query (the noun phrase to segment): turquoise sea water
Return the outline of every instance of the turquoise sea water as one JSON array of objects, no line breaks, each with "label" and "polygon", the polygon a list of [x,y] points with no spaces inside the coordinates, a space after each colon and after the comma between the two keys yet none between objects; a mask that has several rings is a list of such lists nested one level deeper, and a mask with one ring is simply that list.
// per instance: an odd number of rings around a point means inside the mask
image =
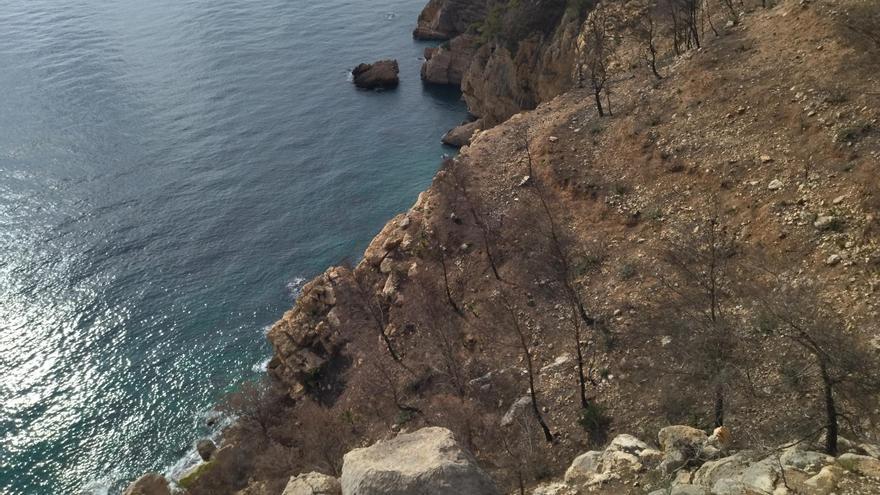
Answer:
[{"label": "turquoise sea water", "polygon": [[[290,306],[299,283],[344,257],[355,258],[389,217],[407,208],[430,180],[443,152],[438,137],[465,116],[456,93],[427,90],[419,83],[418,70],[423,46],[409,37],[423,0],[325,0],[0,0],[0,494],[27,495],[118,492],[126,480],[144,471],[180,468],[198,436],[208,433],[205,421],[215,399],[242,381],[257,376],[270,354],[264,330]],[[356,91],[348,80],[348,70],[359,62],[398,57],[403,79],[399,90],[383,93]]]}]

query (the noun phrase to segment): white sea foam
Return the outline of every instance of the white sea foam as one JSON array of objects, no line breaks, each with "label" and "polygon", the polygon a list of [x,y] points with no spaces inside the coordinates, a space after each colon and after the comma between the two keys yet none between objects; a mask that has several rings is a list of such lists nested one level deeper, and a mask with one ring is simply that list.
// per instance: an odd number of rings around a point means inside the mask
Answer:
[{"label": "white sea foam", "polygon": [[259,362],[252,366],[252,370],[255,372],[266,372],[268,367],[269,362],[271,361],[271,357],[267,357]]},{"label": "white sea foam", "polygon": [[[222,432],[235,421],[235,417],[220,413],[214,409],[210,409],[200,412],[197,416],[197,420],[202,423],[208,423],[212,424],[210,433],[205,436],[219,446],[222,442]],[[177,481],[193,468],[202,462],[193,442],[192,447],[180,458],[175,462],[163,470],[162,474],[167,478],[173,481]]]},{"label": "white sea foam", "polygon": [[306,280],[304,277],[296,277],[291,281],[287,283],[287,288],[291,295],[293,299],[296,299],[299,295]]},{"label": "white sea foam", "polygon": [[113,481],[107,477],[102,479],[92,481],[85,485],[79,493],[81,495],[109,495],[110,488],[112,487]]}]

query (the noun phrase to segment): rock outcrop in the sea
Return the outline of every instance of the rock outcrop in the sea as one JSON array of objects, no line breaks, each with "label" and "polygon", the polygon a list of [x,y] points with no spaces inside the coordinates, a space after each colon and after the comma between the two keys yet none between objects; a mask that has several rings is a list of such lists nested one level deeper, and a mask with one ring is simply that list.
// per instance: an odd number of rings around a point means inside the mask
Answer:
[{"label": "rock outcrop in the sea", "polygon": [[470,35],[463,35],[455,38],[451,41],[438,47],[425,49],[425,61],[421,69],[421,79],[425,82],[431,84],[460,86],[477,50],[477,41],[475,37]]},{"label": "rock outcrop in the sea", "polygon": [[574,81],[578,37],[582,29],[583,13],[569,7],[568,2],[561,0],[542,2],[522,2],[490,5],[486,2],[467,2],[456,0],[432,0],[422,12],[414,36],[424,39],[449,39],[449,43],[426,50],[426,60],[421,70],[423,82],[461,87],[470,112],[483,119],[485,126],[494,126],[520,111],[533,108],[570,88]]},{"label": "rock outcrop in the sea", "polygon": [[212,440],[208,439],[202,439],[197,442],[196,449],[200,457],[204,461],[209,461],[213,456],[217,450],[216,444]]},{"label": "rock outcrop in the sea", "polygon": [[469,145],[474,134],[482,128],[482,120],[474,120],[476,121],[466,122],[450,130],[442,137],[441,141],[447,145],[459,148],[463,146]]},{"label": "rock outcrop in the sea", "polygon": [[355,85],[361,88],[368,89],[390,89],[399,86],[399,66],[397,60],[382,60],[370,64],[364,63],[359,65],[352,70]]},{"label": "rock outcrop in the sea", "polygon": [[355,449],[345,455],[341,479],[343,495],[410,495],[421,494],[444,495],[496,495],[500,493],[489,476],[478,467],[473,457],[456,442],[451,431],[444,428],[428,427],[412,433],[401,434],[391,440],[379,442],[367,448]]},{"label": "rock outcrop in the sea", "polygon": [[340,295],[350,294],[351,273],[341,268],[331,268],[322,275],[304,286],[296,306],[275,323],[268,333],[268,338],[275,348],[275,355],[268,365],[269,373],[290,386],[292,396],[302,395],[313,379],[328,366],[344,342],[337,331],[341,325],[338,313],[334,311]]},{"label": "rock outcrop in the sea", "polygon": [[123,495],[171,495],[168,480],[159,474],[155,473],[147,473],[136,480],[126,489]]}]

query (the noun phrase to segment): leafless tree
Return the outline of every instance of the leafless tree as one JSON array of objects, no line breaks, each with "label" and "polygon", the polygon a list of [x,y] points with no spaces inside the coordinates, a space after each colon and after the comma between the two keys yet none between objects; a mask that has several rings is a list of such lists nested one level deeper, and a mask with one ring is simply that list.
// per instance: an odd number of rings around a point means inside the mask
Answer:
[{"label": "leafless tree", "polygon": [[583,342],[581,322],[588,326],[596,325],[596,320],[588,314],[584,305],[574,285],[570,259],[569,254],[562,239],[562,233],[548,202],[541,179],[535,174],[528,133],[525,134],[524,141],[527,161],[528,175],[531,180],[547,224],[548,235],[554,260],[558,266],[558,278],[563,286],[566,299],[570,309],[569,320],[571,324],[577,364],[579,392],[581,406],[584,410],[590,406],[586,390],[587,375],[584,363]]},{"label": "leafless tree", "polygon": [[681,367],[682,372],[694,380],[710,386],[713,391],[714,425],[724,425],[726,391],[736,375],[741,371],[737,349],[739,344],[738,331],[742,326],[735,311],[733,285],[735,274],[731,259],[735,253],[733,238],[717,214],[672,235],[660,256],[663,267],[657,277],[662,290],[656,311],[654,328],[678,341],[674,348],[677,355],[673,356]]},{"label": "leafless tree", "polygon": [[452,178],[452,182],[458,193],[463,198],[462,204],[466,205],[474,223],[480,231],[484,251],[493,275],[497,281],[501,281],[498,265],[498,245],[496,232],[501,229],[494,229],[490,227],[489,223],[484,214],[481,213],[476,199],[470,192],[466,184],[466,181],[461,170],[462,165],[455,160],[448,159],[444,161],[443,169],[448,171]]},{"label": "leafless tree", "polygon": [[658,28],[655,9],[646,9],[639,17],[635,29],[635,34],[641,45],[642,57],[657,80],[663,79],[658,70],[657,65],[658,49],[657,44]]},{"label": "leafless tree", "polygon": [[765,334],[779,337],[794,344],[803,351],[807,358],[800,370],[803,378],[811,379],[821,387],[820,406],[823,412],[824,422],[821,426],[825,431],[825,450],[827,454],[836,456],[838,452],[838,437],[843,424],[852,432],[859,432],[862,421],[874,413],[880,391],[880,363],[875,356],[868,352],[865,345],[847,332],[845,323],[835,312],[817,300],[815,296],[816,286],[800,285],[778,279],[770,289],[755,292],[758,320],[757,327]]},{"label": "leafless tree", "polygon": [[[614,51],[613,29],[617,21],[610,9],[602,4],[598,4],[590,13],[585,23],[584,39],[581,47],[580,62],[577,67],[578,84],[583,87],[583,80],[585,76],[589,79],[589,83],[593,93],[596,108],[599,116],[603,116],[607,113],[602,103],[602,95],[604,91],[607,98],[607,86],[609,78],[609,67],[610,59]],[[610,115],[611,111],[609,104],[608,112]]]},{"label": "leafless tree", "polygon": [[533,354],[526,333],[516,309],[505,290],[503,288],[497,292],[498,305],[506,316],[509,324],[516,334],[516,339],[526,365],[529,388],[530,405],[535,418],[542,430],[545,440],[549,443],[554,442],[554,437],[543,416],[539,403]]},{"label": "leafless tree", "polygon": [[224,397],[217,409],[238,419],[238,426],[250,431],[257,431],[264,439],[269,437],[269,429],[278,419],[279,406],[284,393],[279,386],[268,378],[262,380],[245,382],[234,392]]}]

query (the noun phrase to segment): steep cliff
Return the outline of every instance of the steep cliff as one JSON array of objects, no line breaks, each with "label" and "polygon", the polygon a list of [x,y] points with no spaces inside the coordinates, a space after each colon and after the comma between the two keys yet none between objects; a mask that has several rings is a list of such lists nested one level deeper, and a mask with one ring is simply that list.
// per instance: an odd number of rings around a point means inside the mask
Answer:
[{"label": "steep cliff", "polygon": [[[858,0],[785,1],[766,9],[755,1],[734,23],[715,18],[719,36],[704,40],[702,48],[675,56],[667,44],[657,80],[637,56],[614,81],[614,116],[598,116],[590,90],[566,88],[565,54],[577,40],[578,24],[562,11],[513,46],[499,42],[482,44],[473,67],[483,67],[482,97],[502,110],[485,109],[484,119],[517,112],[495,127],[478,132],[454,160],[447,160],[410,210],[387,223],[356,266],[331,268],[306,286],[296,304],[268,333],[276,352],[269,369],[293,401],[232,438],[273,468],[242,474],[234,488],[272,481],[283,484],[292,473],[317,469],[336,474],[342,455],[333,446],[352,447],[428,425],[449,427],[501,487],[511,489],[561,476],[577,456],[622,430],[647,438],[670,423],[685,422],[711,432],[720,380],[726,426],[734,432],[734,448],[751,449],[803,439],[817,440],[827,425],[819,368],[801,345],[774,332],[771,315],[757,309],[786,288],[808,287],[813,306],[799,306],[799,314],[821,307],[838,318],[821,333],[848,339],[842,354],[879,347],[880,289],[880,118],[876,94],[880,45],[857,24],[877,13]],[[724,232],[724,249],[709,267],[736,265],[737,284],[724,285],[730,339],[707,343],[696,338],[702,331],[669,316],[695,302],[686,300],[687,276],[670,270],[670,260],[694,247],[676,240],[705,238],[706,232]],[[841,426],[849,433],[877,444],[876,395],[848,395],[841,389],[838,404],[858,420]],[[656,473],[612,485],[606,493],[641,493],[642,488],[694,484]],[[708,361],[710,370],[720,362],[735,363],[723,377],[691,365]],[[514,74],[518,56],[548,68]],[[876,351],[855,359],[865,371],[876,369]],[[607,470],[586,458],[589,481]],[[569,493],[571,485],[537,488],[535,493]],[[512,94],[530,103],[536,110],[522,113]],[[553,442],[546,442],[536,417],[545,421]],[[506,97],[485,88],[515,86]],[[763,293],[755,287],[774,281],[781,285]],[[508,74],[496,83],[489,74]],[[748,482],[737,474],[731,483]]]},{"label": "steep cliff", "polygon": [[416,33],[435,32],[428,26],[439,26],[441,18],[449,17],[466,18],[469,22],[465,25],[446,22],[441,30],[445,35],[434,38],[452,38],[450,42],[430,51],[422,70],[422,79],[429,83],[455,85],[461,88],[471,113],[482,119],[484,126],[492,126],[520,111],[534,108],[540,103],[556,96],[572,86],[576,55],[576,40],[590,2],[570,2],[559,0],[483,2],[478,9],[472,4],[465,6],[456,2],[430,2],[421,16]]}]

